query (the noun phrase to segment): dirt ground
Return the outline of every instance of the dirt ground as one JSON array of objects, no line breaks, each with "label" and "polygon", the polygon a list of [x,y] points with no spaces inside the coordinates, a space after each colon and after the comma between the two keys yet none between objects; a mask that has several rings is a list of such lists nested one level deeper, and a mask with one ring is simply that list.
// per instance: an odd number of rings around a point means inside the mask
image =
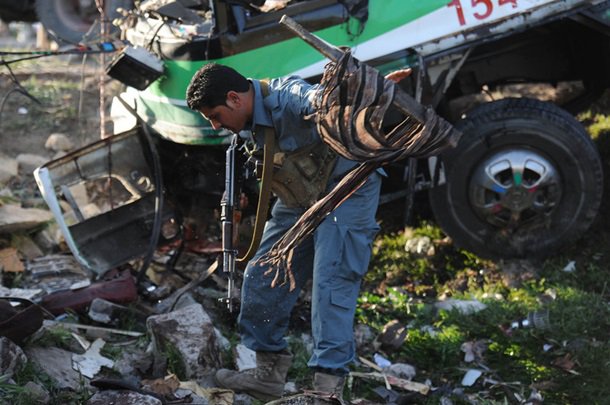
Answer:
[{"label": "dirt ground", "polygon": [[[35,154],[52,159],[56,153],[44,148],[48,136],[53,133],[61,133],[69,137],[75,148],[100,138],[99,93],[100,73],[102,72],[100,56],[60,55],[46,56],[14,63],[19,58],[30,58],[37,55],[17,54],[1,54],[0,59],[0,152],[13,158],[22,153]],[[37,51],[35,30],[31,25],[23,23],[13,23],[0,25],[0,50],[16,53],[20,52]],[[116,84],[107,86],[117,88]]]},{"label": "dirt ground", "polygon": [[83,64],[80,60],[65,58],[57,60],[40,61],[35,65],[14,68],[14,75],[10,74],[5,66],[0,73],[0,149],[4,154],[14,157],[21,153],[30,153],[51,158],[56,154],[45,148],[45,143],[50,134],[59,133],[66,135],[73,143],[76,148],[101,138],[100,86],[103,85],[106,97],[104,108],[107,133],[111,134],[112,128],[109,115],[109,107],[112,96],[120,90],[120,85],[112,81],[105,80],[101,85],[99,77],[101,73],[94,60]]}]

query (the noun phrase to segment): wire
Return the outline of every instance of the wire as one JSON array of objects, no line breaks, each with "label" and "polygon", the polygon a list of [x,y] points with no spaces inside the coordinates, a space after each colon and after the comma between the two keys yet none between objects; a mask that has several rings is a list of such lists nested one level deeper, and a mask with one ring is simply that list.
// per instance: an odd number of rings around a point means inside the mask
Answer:
[{"label": "wire", "polygon": [[[4,59],[0,58],[0,64],[5,65],[7,69],[9,72],[10,76],[15,88],[24,95],[32,100],[36,103],[40,105],[42,105],[42,103],[35,97],[24,88],[19,81],[10,67]],[[9,91],[9,93],[11,92],[13,91]]]},{"label": "wire", "polygon": [[[53,54],[35,55],[27,57],[20,58],[8,60],[2,60],[2,64],[7,65],[19,62],[36,59],[44,57],[61,55],[70,54],[78,54],[87,53],[85,54],[92,53],[90,54],[104,53],[104,51],[91,51],[89,52],[69,52],[58,54]],[[1,56],[3,54],[1,53],[0,53]]]},{"label": "wire", "polygon": [[42,105],[41,101],[39,100],[25,89],[17,79],[9,65],[2,59],[0,59],[0,64],[5,65],[9,72],[11,80],[13,83],[13,87],[5,93],[0,101],[0,122],[2,122],[1,117],[6,103],[9,97],[12,93],[17,92],[25,96],[33,101],[38,105]]},{"label": "wire", "polygon": [[[158,27],[156,27],[155,31],[152,36],[150,40],[147,44],[145,48],[149,51],[152,51],[152,47],[162,27],[166,25],[167,23],[166,19],[163,16],[159,15],[159,19],[161,22]],[[153,29],[151,26],[151,30]],[[159,49],[160,51],[160,46]]]},{"label": "wire", "polygon": [[103,42],[88,46],[80,45],[75,48],[58,51],[0,51],[0,57],[5,56],[17,56],[28,55],[23,57],[9,60],[2,59],[2,64],[6,65],[18,62],[51,56],[68,55],[79,54],[77,55],[112,53],[121,49],[126,45],[127,41],[115,41],[111,42]]}]

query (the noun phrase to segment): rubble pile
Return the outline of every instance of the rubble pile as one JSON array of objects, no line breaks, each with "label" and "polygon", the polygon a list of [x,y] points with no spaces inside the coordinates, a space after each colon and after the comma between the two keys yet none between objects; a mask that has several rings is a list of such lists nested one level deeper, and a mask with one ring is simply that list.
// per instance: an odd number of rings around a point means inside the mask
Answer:
[{"label": "rubble pile", "polygon": [[[86,404],[251,403],[253,398],[215,387],[213,376],[217,369],[228,366],[242,370],[255,367],[254,353],[241,344],[233,347],[229,339],[236,341],[235,314],[229,314],[221,300],[225,296],[226,282],[221,273],[202,277],[220,251],[211,244],[204,251],[195,244],[184,246],[177,243],[159,248],[143,277],[139,276],[142,259],[137,259],[102,274],[84,268],[72,254],[54,218],[41,197],[31,173],[37,166],[44,165],[48,159],[42,156],[28,155],[13,159],[3,157],[0,198],[0,367],[1,371],[0,396],[21,389],[26,396],[37,403],[50,403],[60,397]],[[365,350],[373,350],[383,344],[389,347],[405,337],[391,325],[377,339],[371,328],[359,324],[357,336],[359,346]],[[410,372],[393,373],[395,386],[426,394],[429,386],[410,382],[416,372],[412,366],[404,365]],[[74,147],[67,136],[52,133],[45,145],[59,157]],[[103,211],[95,203],[96,191],[73,189],[73,196],[88,203],[91,212]],[[383,370],[373,362],[368,362],[374,373],[358,373],[359,377],[388,383]],[[51,382],[52,389],[39,382],[23,380],[24,371],[32,369]],[[306,351],[311,351],[311,337],[305,333],[295,338]],[[289,382],[286,386],[286,394],[295,394],[308,387]],[[304,317],[299,317],[305,331],[309,329]],[[305,291],[302,301],[311,299]],[[394,365],[393,370],[400,370],[400,365]]]},{"label": "rubble pile", "polygon": [[[229,348],[228,342],[215,327],[205,308],[188,293],[182,295],[178,301],[169,293],[187,282],[183,279],[196,270],[192,263],[198,261],[187,255],[178,263],[172,275],[163,275],[166,265],[154,263],[147,269],[152,278],[166,284],[157,287],[147,276],[142,283],[136,283],[135,270],[137,261],[99,275],[83,267],[72,255],[52,215],[40,195],[31,172],[49,160],[46,156],[23,154],[16,158],[2,157],[0,177],[0,326],[0,397],[10,392],[18,392],[15,379],[30,366],[52,381],[51,386],[59,392],[70,392],[81,401],[87,396],[87,403],[167,403],[168,398],[186,403],[208,403],[207,399],[194,393],[209,395],[200,383],[209,388],[213,385],[211,374],[220,366],[221,352]],[[21,387],[37,403],[49,403],[57,394],[40,384],[29,382]],[[75,146],[64,134],[50,134],[45,146],[59,157]],[[172,373],[168,369],[174,369],[184,379],[177,385],[162,380]],[[155,308],[166,296],[175,304],[163,314]],[[167,260],[172,251],[159,252],[159,263]],[[190,389],[179,388],[181,382]]]}]

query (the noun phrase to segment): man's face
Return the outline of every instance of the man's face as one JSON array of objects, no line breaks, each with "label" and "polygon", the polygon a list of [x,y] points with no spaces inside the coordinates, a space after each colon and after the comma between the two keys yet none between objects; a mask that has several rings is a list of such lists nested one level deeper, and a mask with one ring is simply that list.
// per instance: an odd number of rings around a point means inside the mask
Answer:
[{"label": "man's face", "polygon": [[243,107],[243,104],[239,98],[235,98],[231,91],[227,96],[226,105],[221,105],[211,108],[203,107],[200,111],[204,118],[208,120],[214,129],[218,129],[223,128],[236,133],[244,129],[248,121],[248,117]]}]

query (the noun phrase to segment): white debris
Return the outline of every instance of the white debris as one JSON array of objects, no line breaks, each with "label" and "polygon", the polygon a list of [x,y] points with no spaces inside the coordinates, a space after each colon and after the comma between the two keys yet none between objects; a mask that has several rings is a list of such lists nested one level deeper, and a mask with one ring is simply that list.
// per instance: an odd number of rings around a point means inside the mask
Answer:
[{"label": "white debris", "polygon": [[461,385],[466,386],[472,386],[476,381],[482,374],[482,371],[475,369],[469,369],[464,376],[461,382]]},{"label": "white debris", "polygon": [[26,299],[31,300],[42,297],[44,293],[42,289],[30,289],[12,288],[10,289],[0,285],[0,297],[11,297],[22,298]]},{"label": "white debris", "polygon": [[570,261],[563,269],[564,272],[566,272],[570,273],[575,271],[576,269],[576,262],[574,261]]},{"label": "white debris", "polygon": [[235,348],[235,356],[236,366],[239,371],[242,371],[247,369],[251,369],[256,367],[256,352],[248,348],[242,344],[238,344]]},{"label": "white debris", "polygon": [[448,311],[455,309],[464,314],[470,314],[478,312],[488,307],[483,303],[477,300],[466,300],[448,299],[446,300],[437,302],[435,305],[436,308]]},{"label": "white debris", "polygon": [[78,371],[83,375],[87,377],[92,378],[100,371],[103,366],[110,368],[112,368],[114,364],[112,360],[100,355],[100,351],[106,343],[103,339],[98,338],[94,341],[86,352],[82,355],[76,354],[72,354],[72,366],[74,370]]},{"label": "white debris", "polygon": [[299,390],[294,382],[288,381],[290,382],[286,382],[284,386],[284,394],[288,394],[293,395],[298,393],[300,391]]},{"label": "white debris", "polygon": [[390,367],[392,364],[390,361],[378,353],[375,353],[373,357],[375,363],[382,369]]},{"label": "white debris", "polygon": [[430,237],[426,236],[420,237],[415,237],[408,240],[405,245],[405,251],[415,254],[420,255],[434,255],[434,246]]},{"label": "white debris", "polygon": [[478,340],[476,341],[472,341],[464,342],[461,346],[461,350],[465,353],[464,360],[465,362],[482,361],[484,352],[487,350],[487,343],[483,340]]}]

